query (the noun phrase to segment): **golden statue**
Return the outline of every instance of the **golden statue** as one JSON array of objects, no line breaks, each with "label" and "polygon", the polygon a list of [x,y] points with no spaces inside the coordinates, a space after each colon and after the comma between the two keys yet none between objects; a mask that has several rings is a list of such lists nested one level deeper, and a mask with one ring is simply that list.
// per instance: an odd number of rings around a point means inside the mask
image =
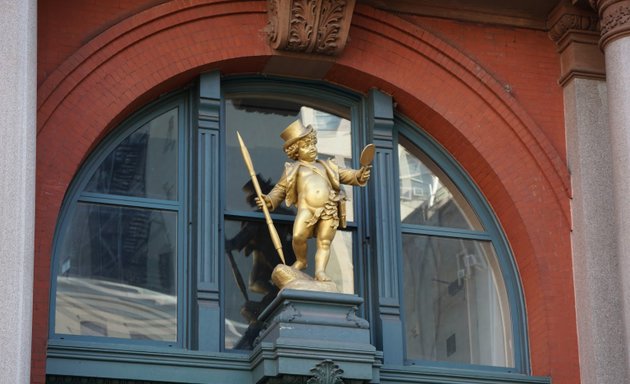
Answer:
[{"label": "golden statue", "polygon": [[[284,201],[288,207],[294,205],[298,208],[293,228],[292,246],[296,259],[290,269],[284,265],[278,265],[272,275],[272,279],[279,288],[289,287],[297,289],[336,291],[334,284],[325,272],[330,256],[330,248],[338,227],[345,228],[346,224],[345,204],[346,198],[340,184],[365,186],[370,177],[371,163],[374,153],[374,145],[368,145],[362,152],[360,169],[347,169],[339,166],[332,160],[319,160],[318,156],[316,131],[310,125],[304,126],[299,119],[285,129],[280,135],[284,142],[283,150],[292,161],[285,163],[285,170],[280,180],[267,195],[260,193],[256,201],[265,214],[273,241],[275,231],[268,212],[274,210]],[[307,267],[307,239],[315,237],[316,244],[314,280],[303,273],[299,272]],[[253,180],[255,176],[251,162],[241,139],[241,146]],[[281,247],[275,247],[283,257]]]}]

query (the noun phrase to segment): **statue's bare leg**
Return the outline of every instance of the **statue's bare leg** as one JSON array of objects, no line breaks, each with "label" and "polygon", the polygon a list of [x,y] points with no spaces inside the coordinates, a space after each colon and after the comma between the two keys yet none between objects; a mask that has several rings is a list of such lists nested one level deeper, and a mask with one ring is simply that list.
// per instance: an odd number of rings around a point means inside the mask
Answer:
[{"label": "statue's bare leg", "polygon": [[313,230],[313,227],[308,227],[306,223],[312,216],[309,210],[300,210],[297,214],[294,222],[293,231],[292,245],[296,258],[296,262],[291,266],[294,268],[300,270],[306,269],[308,265],[307,254],[307,241]]},{"label": "statue's bare leg", "polygon": [[331,226],[333,220],[322,220],[318,223],[317,240],[317,250],[315,256],[315,272],[314,274],[315,280],[322,281],[331,281],[331,279],[326,275],[325,270],[329,260],[331,251],[330,247],[336,233],[336,229]]}]

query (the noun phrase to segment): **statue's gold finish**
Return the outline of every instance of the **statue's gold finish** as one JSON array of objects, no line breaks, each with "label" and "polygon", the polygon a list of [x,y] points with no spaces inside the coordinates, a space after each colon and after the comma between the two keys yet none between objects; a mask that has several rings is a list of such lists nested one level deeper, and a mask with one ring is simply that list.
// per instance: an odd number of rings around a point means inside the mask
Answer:
[{"label": "statue's gold finish", "polygon": [[[285,163],[285,170],[280,180],[266,196],[258,191],[257,205],[265,212],[265,217],[284,201],[287,206],[296,205],[297,212],[293,228],[292,246],[296,257],[295,263],[291,266],[295,271],[290,270],[280,264],[272,275],[272,280],[281,289],[288,286],[299,289],[335,291],[334,284],[325,272],[330,256],[330,246],[339,226],[344,228],[346,224],[345,209],[346,198],[340,184],[365,186],[370,177],[371,163],[374,153],[374,145],[369,145],[363,150],[360,160],[361,166],[359,170],[342,168],[331,160],[319,160],[318,156],[316,131],[309,125],[305,127],[299,119],[286,128],[280,135],[284,142],[283,151],[294,161]],[[315,271],[313,279],[298,271],[304,270],[307,266],[307,240],[312,237],[316,238]],[[251,161],[246,159],[252,178],[256,179]],[[273,237],[274,228],[271,223],[269,227]],[[247,149],[243,153],[245,158]]]},{"label": "statue's gold finish", "polygon": [[[258,198],[261,199],[262,193],[253,165],[249,152],[244,143],[240,135],[237,131],[237,135],[241,149],[242,155],[249,173]],[[283,263],[286,264],[285,258],[283,252],[281,242],[278,234],[274,226],[269,212],[266,206],[263,206],[262,208],[274,246]]]}]

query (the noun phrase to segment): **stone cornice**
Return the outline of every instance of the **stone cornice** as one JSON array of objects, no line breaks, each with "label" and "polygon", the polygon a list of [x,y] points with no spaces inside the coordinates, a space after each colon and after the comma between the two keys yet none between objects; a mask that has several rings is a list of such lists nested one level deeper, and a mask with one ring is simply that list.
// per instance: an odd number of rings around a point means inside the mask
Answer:
[{"label": "stone cornice", "polygon": [[347,41],[355,0],[268,0],[268,21],[267,30],[269,43],[273,49],[287,51],[328,55],[338,55],[343,49]]},{"label": "stone cornice", "polygon": [[599,12],[601,33],[600,46],[603,48],[614,39],[624,36],[630,35],[630,0],[589,0],[592,7]]}]

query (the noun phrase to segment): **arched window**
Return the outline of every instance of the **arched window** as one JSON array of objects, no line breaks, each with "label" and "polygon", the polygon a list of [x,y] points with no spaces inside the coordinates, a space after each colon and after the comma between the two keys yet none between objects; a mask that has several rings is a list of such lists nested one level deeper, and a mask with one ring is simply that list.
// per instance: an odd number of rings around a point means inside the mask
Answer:
[{"label": "arched window", "polygon": [[53,266],[54,311],[51,315],[51,334],[64,338],[91,337],[114,338],[161,342],[181,345],[183,304],[183,257],[186,241],[184,226],[186,215],[186,192],[183,187],[186,173],[183,159],[186,149],[187,116],[189,112],[186,100],[180,95],[134,117],[113,134],[93,155],[80,172],[65,202],[58,229]]},{"label": "arched window", "polygon": [[521,295],[515,270],[501,234],[486,204],[458,166],[427,137],[406,123],[400,121],[397,148],[401,239],[402,275],[406,361],[412,364],[432,362],[481,365],[521,369],[527,359],[523,350]]},{"label": "arched window", "polygon": [[[347,188],[347,228],[337,231],[327,272],[341,292],[365,298],[359,314],[371,323],[372,343],[383,352],[383,376],[389,367],[407,366],[412,375],[423,367],[444,365],[527,373],[528,366],[524,314],[518,279],[508,247],[487,204],[459,166],[416,126],[394,113],[392,98],[375,90],[364,97],[320,83],[253,77],[222,79],[217,73],[202,75],[198,84],[152,103],[115,129],[84,163],[67,194],[58,223],[53,256],[49,351],[49,374],[63,375],[72,373],[72,364],[87,358],[105,378],[112,361],[123,360],[136,379],[147,366],[164,364],[165,349],[176,351],[183,362],[203,356],[213,362],[232,361],[232,374],[247,375],[248,358],[262,325],[257,318],[278,292],[270,281],[271,271],[280,261],[271,244],[263,216],[253,202],[253,189],[235,133],[240,132],[249,150],[264,193],[280,178],[286,158],[279,133],[296,119],[317,129],[319,158],[331,158],[344,167],[358,168],[360,149],[368,143],[376,143],[373,176],[367,188]],[[290,230],[296,210],[282,206],[271,213],[289,263],[293,260]],[[135,356],[133,365],[119,354],[121,348]]]}]

